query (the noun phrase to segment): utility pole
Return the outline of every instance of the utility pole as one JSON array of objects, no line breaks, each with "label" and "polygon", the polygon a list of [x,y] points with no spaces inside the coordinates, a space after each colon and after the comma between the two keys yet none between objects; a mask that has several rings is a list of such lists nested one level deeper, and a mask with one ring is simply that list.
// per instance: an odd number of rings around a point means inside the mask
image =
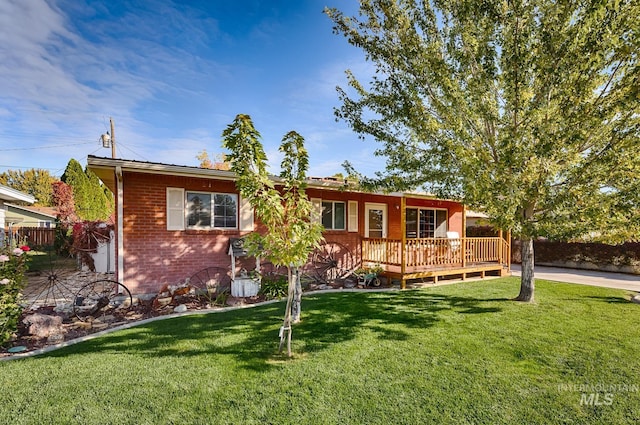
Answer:
[{"label": "utility pole", "polygon": [[110,127],[111,135],[110,133],[111,145],[111,150],[112,158],[116,158],[116,143],[114,129],[114,122],[112,118],[110,116]]}]

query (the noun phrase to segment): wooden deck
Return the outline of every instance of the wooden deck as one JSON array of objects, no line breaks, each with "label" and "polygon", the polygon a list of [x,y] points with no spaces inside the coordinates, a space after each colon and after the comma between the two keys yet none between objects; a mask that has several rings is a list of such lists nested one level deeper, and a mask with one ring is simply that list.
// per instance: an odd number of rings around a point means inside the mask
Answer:
[{"label": "wooden deck", "polygon": [[463,280],[472,275],[476,275],[484,278],[487,274],[502,276],[510,274],[510,243],[501,237],[467,238],[414,238],[410,239],[366,238],[362,240],[362,263],[371,265],[376,264],[382,266],[385,270],[383,275],[391,279],[400,280],[402,288],[406,287],[406,281],[429,278],[436,282],[441,278],[460,276]]}]

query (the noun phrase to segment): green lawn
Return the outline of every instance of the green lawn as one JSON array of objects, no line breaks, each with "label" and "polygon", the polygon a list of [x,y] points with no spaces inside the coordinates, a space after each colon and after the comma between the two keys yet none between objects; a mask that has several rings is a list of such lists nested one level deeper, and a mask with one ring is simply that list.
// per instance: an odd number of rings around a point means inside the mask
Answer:
[{"label": "green lawn", "polygon": [[[507,300],[517,294],[519,280],[510,278],[399,292],[315,294],[303,298],[303,322],[294,328],[294,360],[276,355],[283,303],[223,313],[182,317],[146,324],[34,358],[0,363],[0,417],[3,423],[155,424],[188,423],[394,424],[535,423],[607,424],[636,423],[640,415],[640,306],[629,303],[625,291],[537,281],[536,304],[520,304]],[[591,405],[580,404],[596,392]]]}]

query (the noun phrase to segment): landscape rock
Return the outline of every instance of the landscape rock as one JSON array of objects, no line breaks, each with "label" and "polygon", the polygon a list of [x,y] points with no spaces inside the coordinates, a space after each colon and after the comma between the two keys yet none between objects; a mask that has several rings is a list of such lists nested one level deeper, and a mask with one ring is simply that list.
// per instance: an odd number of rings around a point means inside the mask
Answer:
[{"label": "landscape rock", "polygon": [[64,334],[61,334],[57,333],[55,334],[51,334],[47,339],[47,344],[54,345],[54,344],[58,344],[64,342],[65,338]]},{"label": "landscape rock", "polygon": [[228,297],[226,301],[226,305],[231,306],[237,306],[242,305],[244,304],[244,300],[242,298],[236,297]]},{"label": "landscape rock", "polygon": [[640,294],[637,294],[631,298],[631,301],[635,303],[640,304]]},{"label": "landscape rock", "polygon": [[46,315],[38,313],[34,313],[25,317],[22,322],[28,326],[28,332],[29,334],[39,338],[47,338],[52,335],[63,334],[66,332],[62,324],[62,317]]},{"label": "landscape rock", "polygon": [[180,304],[174,308],[174,312],[177,313],[183,313],[187,311],[188,309],[186,305],[182,304]]}]

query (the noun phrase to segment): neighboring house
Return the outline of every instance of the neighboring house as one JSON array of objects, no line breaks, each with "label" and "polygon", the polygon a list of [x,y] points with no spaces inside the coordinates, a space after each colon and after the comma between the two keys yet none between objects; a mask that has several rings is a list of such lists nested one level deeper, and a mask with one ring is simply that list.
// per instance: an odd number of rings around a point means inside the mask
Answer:
[{"label": "neighboring house", "polygon": [[2,230],[7,226],[6,219],[6,214],[7,208],[6,203],[15,202],[20,202],[35,203],[35,198],[28,194],[24,193],[3,185],[0,185],[0,230]]},{"label": "neighboring house", "polygon": [[10,225],[24,227],[35,227],[54,228],[56,219],[56,209],[49,207],[26,206],[22,206],[6,203],[6,211],[5,222]]},{"label": "neighboring house", "polygon": [[[116,209],[116,279],[125,284],[133,293],[156,292],[165,284],[176,284],[208,267],[221,267],[230,270],[229,240],[263,229],[248,202],[239,195],[235,185],[236,175],[230,171],[89,156],[86,164],[114,194]],[[509,238],[465,238],[465,209],[462,204],[425,195],[404,193],[378,194],[347,190],[337,181],[310,178],[306,192],[316,207],[319,219],[325,227],[324,237],[327,243],[318,254],[313,256],[306,270],[311,274],[342,277],[362,265],[380,264],[389,278],[401,280],[403,288],[406,280],[444,276],[495,273],[501,275],[509,272]]]},{"label": "neighboring house", "polygon": [[489,225],[489,217],[487,214],[470,210],[466,210],[466,226],[468,227],[485,226]]}]

